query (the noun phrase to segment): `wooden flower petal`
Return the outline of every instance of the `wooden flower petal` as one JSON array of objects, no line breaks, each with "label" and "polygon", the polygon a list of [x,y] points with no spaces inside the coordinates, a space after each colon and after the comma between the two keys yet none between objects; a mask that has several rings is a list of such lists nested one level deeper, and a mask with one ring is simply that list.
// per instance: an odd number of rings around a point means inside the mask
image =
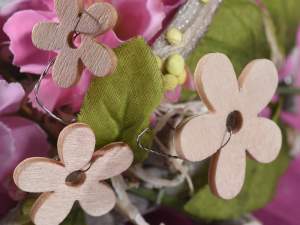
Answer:
[{"label": "wooden flower petal", "polygon": [[210,174],[209,179],[212,190],[216,195],[224,199],[231,199],[235,197],[242,189],[245,177],[246,165],[246,155],[245,150],[240,146],[238,138],[233,138],[227,145],[214,156],[210,165]]},{"label": "wooden flower petal", "polygon": [[117,17],[118,17],[116,9],[110,4],[108,3],[95,3],[86,11],[89,13],[83,13],[82,15],[79,23],[76,30],[81,33],[90,35],[95,36],[106,32],[114,27],[117,21]]},{"label": "wooden flower petal", "polygon": [[212,113],[210,114],[202,115],[191,119],[181,126],[176,132],[176,136],[175,140],[176,150],[179,156],[188,160],[193,161],[200,161],[205,159],[211,156],[221,147],[226,130],[226,124],[225,117],[217,114]]},{"label": "wooden flower petal", "polygon": [[99,77],[105,76],[110,74],[115,70],[117,63],[117,59],[113,51],[109,48],[103,45],[97,43],[87,36],[85,36],[83,40],[84,43],[81,48],[81,59],[83,63],[92,74]]},{"label": "wooden flower petal", "polygon": [[101,216],[107,213],[113,209],[116,203],[116,198],[114,193],[108,185],[101,183],[96,182],[98,183],[91,183],[88,185],[83,185],[85,186],[81,189],[79,199],[78,199],[81,206],[87,214],[88,214],[92,216]]},{"label": "wooden flower petal", "polygon": [[14,172],[13,178],[16,185],[22,190],[28,192],[37,193],[53,191],[59,188],[64,182],[67,172],[63,166],[59,163],[53,160],[48,159],[44,158],[40,158],[30,158],[25,160],[18,165]]},{"label": "wooden flower petal", "polygon": [[72,195],[68,195],[68,192],[62,192],[64,193],[56,192],[53,192],[49,193],[45,193],[41,195],[35,203],[31,211],[31,218],[35,225],[57,225],[61,223],[66,217],[70,212],[74,203],[75,200]]},{"label": "wooden flower petal", "polygon": [[85,124],[81,123],[75,123],[70,125],[63,129],[59,136],[58,141],[58,153],[61,160],[64,164],[67,170],[71,172],[83,169],[90,161],[92,157],[94,151],[95,145],[95,136],[93,132],[89,126]]},{"label": "wooden flower petal", "polygon": [[64,45],[64,41],[57,37],[61,36],[61,32],[59,29],[59,25],[55,23],[51,23],[44,22],[37,24],[36,24],[33,29],[32,34],[32,41],[34,45],[38,48],[51,51],[53,50],[57,50],[61,49]]},{"label": "wooden flower petal", "polygon": [[237,80],[235,72],[232,63],[226,55],[219,53],[212,53],[206,55],[199,60],[195,73],[195,80],[198,92],[201,98],[204,102],[210,111],[226,110],[231,109],[233,104],[235,104],[238,94],[239,89]]},{"label": "wooden flower petal", "polygon": [[247,125],[245,129],[245,136],[246,134],[245,142],[246,140],[245,146],[248,152],[253,158],[259,162],[263,163],[267,163],[271,162],[276,159],[280,151],[282,143],[282,137],[280,129],[275,122],[268,119],[262,118],[255,118],[248,121]]},{"label": "wooden flower petal", "polygon": [[[77,19],[84,8],[83,0],[55,0],[55,7],[57,15],[61,23],[68,23],[73,22],[76,26],[77,20]],[[75,24],[74,22],[75,20]]]},{"label": "wooden flower petal", "polygon": [[103,148],[95,153],[94,157],[95,161],[93,162],[91,168],[86,172],[88,179],[92,179],[95,183],[101,180],[105,180],[113,177],[119,175],[128,169],[133,162],[133,152],[127,144],[123,143],[114,143],[109,145],[108,145]]},{"label": "wooden flower petal", "polygon": [[278,83],[278,73],[274,64],[274,63],[269,60],[265,59],[261,59],[259,60],[255,60],[248,64],[243,71],[239,78],[239,81],[241,90],[240,92],[242,97],[242,101],[248,106],[247,110],[249,114],[256,115],[262,111],[268,104],[271,100],[276,90]]},{"label": "wooden flower petal", "polygon": [[77,50],[68,49],[64,49],[57,57],[53,66],[52,73],[53,80],[55,81],[57,85],[63,88],[68,88],[74,85],[79,81],[80,77],[81,74],[83,70],[83,66],[80,62],[78,55],[76,54]]}]

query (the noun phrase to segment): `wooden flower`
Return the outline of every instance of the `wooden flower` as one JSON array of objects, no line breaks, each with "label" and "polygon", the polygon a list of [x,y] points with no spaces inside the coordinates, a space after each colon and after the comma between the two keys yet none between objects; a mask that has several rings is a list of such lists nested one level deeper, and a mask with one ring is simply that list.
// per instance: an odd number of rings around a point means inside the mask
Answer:
[{"label": "wooden flower", "polygon": [[[200,161],[212,156],[210,171],[209,181],[212,191],[217,195],[225,199],[230,199],[235,197],[241,190],[245,179],[246,157],[246,153],[259,162],[264,163],[268,163],[274,160],[279,153],[282,142],[282,136],[279,127],[272,121],[268,119],[259,117],[260,111],[266,107],[274,94],[278,83],[278,76],[277,71],[273,63],[267,59],[255,60],[247,65],[237,80],[233,67],[229,59],[225,55],[216,53],[204,56],[199,62],[195,74],[195,80],[198,92],[201,98],[209,111],[207,114],[192,118],[179,128],[176,135],[176,147],[179,155],[184,158],[191,161]],[[232,136],[228,143],[222,148],[220,148],[228,139],[228,130],[232,132]]]},{"label": "wooden flower", "polygon": [[[104,33],[113,27],[117,20],[117,14],[115,9],[109,3],[95,3],[85,11],[83,9],[83,0],[55,0],[55,7],[60,23],[48,22],[43,22],[35,25],[32,34],[32,41],[36,47],[45,50],[51,51],[60,50],[53,66],[52,73],[53,79],[60,87],[67,88],[76,84],[80,77],[85,66],[90,72],[99,77],[110,74],[116,66],[116,57],[112,50],[105,46],[99,44],[94,40],[94,36]],[[78,43],[74,43],[74,35],[80,32],[80,47],[77,46]]]},{"label": "wooden flower", "polygon": [[58,152],[60,161],[57,161],[45,158],[29,158],[20,163],[14,172],[14,180],[17,186],[22,190],[27,192],[38,193],[44,192],[35,203],[30,214],[35,225],[56,225],[62,222],[71,210],[75,201],[78,201],[83,210],[92,216],[100,216],[109,212],[114,206],[116,202],[115,194],[107,184],[100,182],[120,174],[129,168],[133,161],[133,154],[129,147],[123,143],[117,143],[111,144],[93,153],[95,145],[95,137],[93,132],[86,124],[76,123],[65,128],[61,133],[58,140]]}]

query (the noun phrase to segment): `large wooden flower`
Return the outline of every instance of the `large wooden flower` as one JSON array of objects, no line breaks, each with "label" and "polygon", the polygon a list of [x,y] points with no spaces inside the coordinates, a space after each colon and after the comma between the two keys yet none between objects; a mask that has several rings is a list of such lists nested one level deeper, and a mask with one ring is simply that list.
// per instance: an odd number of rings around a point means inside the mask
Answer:
[{"label": "large wooden flower", "polygon": [[[282,136],[279,127],[272,121],[268,119],[257,116],[268,104],[275,92],[278,82],[278,76],[277,71],[274,65],[271,61],[265,59],[255,60],[246,66],[238,80],[233,67],[230,61],[225,55],[216,53],[204,56],[199,62],[195,74],[195,80],[199,95],[209,110],[207,114],[192,118],[188,121],[177,131],[176,144],[179,156],[191,161],[200,161],[212,156],[210,171],[210,186],[215,194],[225,199],[230,199],[236,196],[240,192],[244,182],[246,165],[246,153],[259,162],[266,163],[273,161],[279,153],[282,142]],[[228,132],[232,132],[232,136],[228,143],[222,148],[220,148],[228,139]]]},{"label": "large wooden flower", "polygon": [[35,225],[57,225],[62,222],[69,213],[75,201],[78,201],[83,210],[92,216],[100,216],[109,212],[114,206],[116,202],[115,194],[107,184],[100,182],[120,174],[129,168],[133,161],[133,154],[129,147],[123,143],[113,143],[99,150],[94,153],[95,141],[95,137],[93,132],[86,124],[76,123],[67,127],[61,132],[58,142],[58,150],[60,161],[57,161],[45,158],[30,158],[25,160],[19,164],[14,173],[14,180],[17,186],[22,190],[27,192],[36,193],[44,192],[35,203],[30,214]]},{"label": "large wooden flower", "polygon": [[[58,55],[53,66],[52,75],[54,80],[60,87],[67,88],[76,84],[80,77],[85,66],[93,75],[100,77],[110,74],[116,66],[116,57],[112,50],[105,46],[97,43],[94,39],[95,35],[103,34],[114,26],[117,20],[117,14],[113,6],[107,3],[96,3],[91,6],[85,11],[83,8],[83,0],[55,0],[55,8],[59,19],[59,23],[49,22],[43,22],[35,25],[32,34],[32,41],[37,48],[49,51],[59,51]],[[81,34],[79,43],[73,39],[77,32]]]}]

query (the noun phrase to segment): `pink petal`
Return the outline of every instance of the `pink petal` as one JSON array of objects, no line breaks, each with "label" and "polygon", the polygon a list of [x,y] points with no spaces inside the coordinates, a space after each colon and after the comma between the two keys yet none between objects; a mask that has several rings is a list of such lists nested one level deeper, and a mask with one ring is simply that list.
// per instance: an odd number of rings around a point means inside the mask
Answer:
[{"label": "pink petal", "polygon": [[292,52],[287,58],[284,65],[283,66],[279,71],[280,79],[286,78],[284,77],[290,76],[296,73],[297,73],[297,68],[299,71],[300,67],[300,62],[299,64],[300,56],[300,50],[299,48],[295,48]]},{"label": "pink petal", "polygon": [[170,13],[170,12],[175,10],[184,3],[187,1],[185,0],[162,0],[162,2],[163,2],[166,13]]},{"label": "pink petal", "polygon": [[21,102],[25,95],[25,92],[22,87],[19,83],[8,83],[4,80],[0,80],[0,94],[1,92],[0,99],[0,115],[17,112],[19,108],[21,103]]},{"label": "pink petal", "polygon": [[[280,77],[293,76],[299,75],[300,72],[300,26],[297,33],[296,42],[296,46],[292,51],[287,58],[285,63],[281,69],[280,70]],[[300,85],[300,79],[299,76],[298,76],[297,79],[299,82]]]},{"label": "pink petal", "polygon": [[175,103],[179,101],[181,94],[182,87],[179,84],[174,90],[166,92],[165,95],[166,100],[167,100],[172,103]]},{"label": "pink petal", "polygon": [[39,10],[46,11],[53,10],[53,0],[12,0],[11,2],[0,9],[0,16],[8,16],[18,11],[27,10],[25,9]]},{"label": "pink petal", "polygon": [[108,32],[107,33],[103,35],[98,38],[99,43],[101,43],[106,45],[110,47],[111,48],[116,48],[118,47],[123,43],[125,42],[119,39],[114,31],[110,31]]},{"label": "pink petal", "polygon": [[267,107],[265,108],[260,112],[262,113],[259,113],[259,116],[267,118],[271,118],[270,117],[272,113],[270,108]]},{"label": "pink petal", "polygon": [[8,20],[4,25],[3,29],[9,38],[11,42],[10,49],[14,56],[13,63],[21,68],[21,72],[26,72],[30,73],[39,74],[43,71],[49,60],[49,53],[44,51],[40,50],[33,46],[31,38],[32,29],[35,24],[41,21],[46,21],[52,19],[54,15],[52,12],[38,11],[30,10],[25,10],[16,13],[11,17]]},{"label": "pink petal", "polygon": [[298,130],[299,132],[300,130],[300,110],[299,108],[297,113],[282,112],[281,115],[281,119],[286,123],[292,127]]},{"label": "pink petal", "polygon": [[46,133],[36,124],[24,118],[11,116],[12,117],[0,117],[0,136],[1,150],[0,159],[1,163],[0,168],[0,179],[1,183],[6,176],[10,175],[19,162],[26,158],[34,156],[45,156],[48,154],[49,146]]},{"label": "pink petal", "polygon": [[196,87],[193,75],[189,69],[187,71],[188,74],[186,82],[184,83],[184,87],[188,89],[188,90],[192,90],[196,91]]},{"label": "pink petal", "polygon": [[[6,22],[8,18],[12,16],[14,13],[19,11],[28,9],[37,10],[41,10],[46,11],[52,9],[53,9],[53,1],[51,0],[12,0],[11,2],[0,9],[0,25],[2,29],[5,22]],[[0,32],[0,42],[8,40],[8,38],[5,34],[4,32]]]},{"label": "pink petal", "polygon": [[16,199],[18,193],[20,194],[11,184],[12,176],[12,172],[19,162],[26,158],[34,156],[46,156],[48,153],[50,147],[47,141],[47,136],[43,130],[39,126],[28,120],[24,119],[20,117],[2,117],[0,120],[0,139],[1,147],[0,162],[1,160],[0,169],[0,197],[1,201],[0,208],[0,216],[6,214],[15,204],[12,198]]},{"label": "pink petal", "polygon": [[149,41],[162,27],[162,23],[166,15],[164,11],[164,6],[160,0],[112,0],[113,5],[117,8],[119,15],[119,21],[115,29],[115,31],[118,37],[123,40],[127,40],[132,37],[142,35],[145,39]]},{"label": "pink petal", "polygon": [[[55,109],[67,106],[71,108],[73,112],[78,112],[81,106],[85,95],[88,89],[91,80],[91,76],[88,72],[84,72],[79,83],[74,87],[67,89],[59,88],[53,81],[50,75],[45,79],[42,82],[40,87],[39,98],[47,108],[51,111]],[[35,100],[35,96],[32,91],[29,96],[29,101],[34,105],[32,106],[42,111],[38,105]]]},{"label": "pink petal", "polygon": [[285,174],[280,180],[277,190],[277,193],[275,197],[272,202],[263,209],[258,211],[255,215],[266,225],[281,225],[285,224],[292,225],[298,225],[300,220],[299,208],[300,202],[299,190],[300,186],[300,158],[299,156],[290,164],[289,168]]},{"label": "pink petal", "polygon": [[1,190],[0,188],[0,197],[1,201],[0,208],[0,217],[1,217],[8,213],[10,209],[14,207],[16,204],[16,202],[12,200],[8,194],[7,194],[6,190]]},{"label": "pink petal", "polygon": [[162,0],[162,1],[164,5],[164,11],[166,14],[167,15],[164,22],[164,25],[168,24],[177,11],[179,6],[183,5],[186,1],[187,0]]}]

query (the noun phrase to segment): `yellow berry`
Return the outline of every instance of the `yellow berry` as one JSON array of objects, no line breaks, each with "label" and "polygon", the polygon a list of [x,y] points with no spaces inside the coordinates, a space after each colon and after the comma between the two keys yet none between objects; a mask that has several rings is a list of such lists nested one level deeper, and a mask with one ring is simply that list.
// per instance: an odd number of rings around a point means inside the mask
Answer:
[{"label": "yellow berry", "polygon": [[177,54],[172,54],[174,55],[169,56],[166,63],[166,68],[167,72],[174,75],[179,76],[185,72],[185,63],[184,59],[181,55]]},{"label": "yellow berry", "polygon": [[166,34],[166,40],[172,45],[177,45],[181,43],[182,42],[183,36],[182,32],[176,28],[172,28],[168,30]]},{"label": "yellow berry", "polygon": [[162,60],[159,56],[155,55],[156,60],[158,65],[161,70],[163,66],[163,61]]},{"label": "yellow berry", "polygon": [[166,91],[170,91],[176,88],[178,84],[178,80],[177,77],[171,74],[167,74],[163,76],[163,84],[164,88]]},{"label": "yellow berry", "polygon": [[186,81],[187,77],[187,73],[185,72],[179,76],[177,76],[178,82],[180,85],[184,84]]}]

